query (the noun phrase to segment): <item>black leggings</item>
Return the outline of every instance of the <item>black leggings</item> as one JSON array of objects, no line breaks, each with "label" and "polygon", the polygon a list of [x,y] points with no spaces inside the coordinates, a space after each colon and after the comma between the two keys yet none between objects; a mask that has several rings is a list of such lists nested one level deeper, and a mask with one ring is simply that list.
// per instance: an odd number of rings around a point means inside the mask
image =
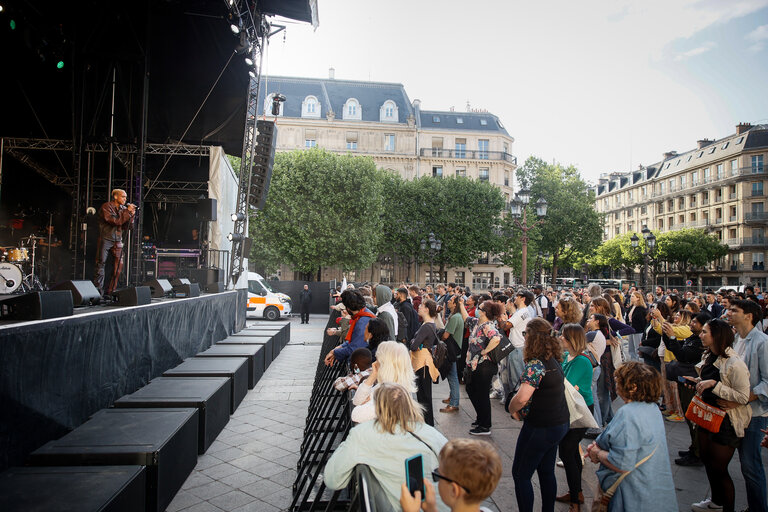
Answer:
[{"label": "black leggings", "polygon": [[426,365],[415,372],[417,378],[416,382],[417,386],[417,400],[424,408],[424,422],[430,426],[434,426],[434,421],[432,403],[432,380],[427,366]]},{"label": "black leggings", "polygon": [[[582,469],[583,467],[582,458],[579,452],[579,444],[587,430],[586,428],[578,428],[574,429],[570,429],[559,444],[559,456],[563,463],[566,475],[570,496],[570,503],[579,503],[579,493],[582,492]],[[593,412],[594,405],[589,405],[590,412]]]},{"label": "black leggings", "polygon": [[470,381],[465,387],[476,413],[476,421],[480,427],[491,428],[491,410],[489,393],[490,393],[492,379],[497,371],[497,365],[489,360],[478,364],[476,370],[471,373]]},{"label": "black leggings", "polygon": [[703,428],[698,428],[698,436],[700,457],[704,465],[711,488],[711,496],[712,502],[723,507],[723,512],[733,512],[735,505],[735,493],[734,484],[728,471],[728,466],[733,456],[735,448],[717,443],[712,439],[713,434]]}]

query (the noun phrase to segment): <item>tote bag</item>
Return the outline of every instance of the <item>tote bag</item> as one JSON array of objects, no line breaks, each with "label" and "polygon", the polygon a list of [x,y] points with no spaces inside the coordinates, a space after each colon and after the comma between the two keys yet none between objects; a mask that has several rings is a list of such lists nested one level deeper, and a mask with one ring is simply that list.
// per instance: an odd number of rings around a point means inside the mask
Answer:
[{"label": "tote bag", "polygon": [[570,428],[599,428],[583,397],[579,392],[567,379],[564,378],[565,396],[569,411],[570,421]]}]

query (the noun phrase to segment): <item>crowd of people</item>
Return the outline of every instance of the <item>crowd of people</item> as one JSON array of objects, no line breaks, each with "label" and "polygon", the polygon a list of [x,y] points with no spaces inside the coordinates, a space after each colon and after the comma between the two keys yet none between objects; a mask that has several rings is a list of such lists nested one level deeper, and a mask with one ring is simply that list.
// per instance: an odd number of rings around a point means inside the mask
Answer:
[{"label": "crowd of people", "polygon": [[[373,285],[343,290],[335,307],[341,313],[336,327],[328,328],[327,335],[339,337],[339,344],[325,356],[325,364],[349,363],[350,373],[336,389],[356,389],[352,419],[358,424],[331,458],[325,472],[326,484],[335,489],[347,484],[355,464],[367,463],[382,485],[393,507],[405,510],[476,510],[492,492],[501,475],[501,460],[492,445],[474,438],[448,441],[435,428],[435,415],[459,412],[461,383],[476,413],[469,436],[491,436],[492,400],[500,400],[512,421],[522,422],[511,469],[519,511],[534,510],[533,473],[538,474],[542,510],[554,510],[555,501],[568,503],[570,512],[583,509],[582,473],[586,459],[597,464],[598,495],[594,498],[609,510],[678,510],[664,422],[687,422],[690,444],[673,463],[684,466],[703,466],[712,493],[690,509],[734,511],[736,490],[727,466],[738,450],[749,512],[768,512],[761,447],[768,447],[768,343],[765,296],[750,285],[742,291],[678,292],[657,287],[650,294],[631,287],[604,290],[595,283],[583,289],[522,288],[473,293],[468,288],[449,283],[433,287]],[[425,475],[431,470],[439,492],[425,479],[425,501],[417,500],[404,485],[404,458],[422,452]],[[432,386],[441,377],[449,382],[449,395],[436,413],[432,406]],[[565,468],[568,492],[557,497],[556,462]],[[580,403],[592,429],[573,421],[578,407]],[[478,460],[472,468],[460,461]]]}]

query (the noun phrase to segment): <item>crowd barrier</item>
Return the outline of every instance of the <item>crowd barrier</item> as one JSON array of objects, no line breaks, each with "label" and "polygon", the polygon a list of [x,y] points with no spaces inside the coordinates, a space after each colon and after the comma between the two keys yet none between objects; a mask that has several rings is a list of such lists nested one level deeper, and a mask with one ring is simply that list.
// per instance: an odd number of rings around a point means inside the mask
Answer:
[{"label": "crowd barrier", "polygon": [[[372,512],[388,510],[381,487],[366,465],[357,465],[354,477],[345,489],[333,491],[326,487],[322,477],[325,465],[333,452],[344,439],[353,425],[350,418],[351,408],[351,397],[349,393],[336,390],[332,385],[336,379],[347,374],[347,366],[338,362],[329,367],[324,364],[324,356],[338,344],[338,338],[325,335],[325,328],[322,347],[311,394],[297,469],[297,475],[293,485],[293,499],[289,509],[294,512],[305,511],[323,511]],[[336,326],[337,312],[332,312],[326,327]]]}]

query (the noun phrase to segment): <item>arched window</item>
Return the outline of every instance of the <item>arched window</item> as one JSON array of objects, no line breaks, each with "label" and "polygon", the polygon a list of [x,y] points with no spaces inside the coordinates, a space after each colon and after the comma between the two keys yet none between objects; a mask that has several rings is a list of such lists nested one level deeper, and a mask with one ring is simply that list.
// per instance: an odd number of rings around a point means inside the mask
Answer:
[{"label": "arched window", "polygon": [[[272,116],[273,97],[276,96],[276,93],[271,93],[265,98],[264,109],[263,113],[267,116]],[[279,111],[278,116],[283,116],[284,106],[285,102],[279,102]]]},{"label": "arched window", "polygon": [[397,106],[394,101],[390,100],[386,100],[382,105],[380,109],[380,122],[398,122],[398,110]]},{"label": "arched window", "polygon": [[302,117],[320,118],[321,113],[321,106],[316,97],[311,95],[305,98],[302,103]]},{"label": "arched window", "polygon": [[346,101],[344,106],[343,113],[343,119],[360,120],[362,119],[362,108],[359,102],[355,98],[351,98]]}]

